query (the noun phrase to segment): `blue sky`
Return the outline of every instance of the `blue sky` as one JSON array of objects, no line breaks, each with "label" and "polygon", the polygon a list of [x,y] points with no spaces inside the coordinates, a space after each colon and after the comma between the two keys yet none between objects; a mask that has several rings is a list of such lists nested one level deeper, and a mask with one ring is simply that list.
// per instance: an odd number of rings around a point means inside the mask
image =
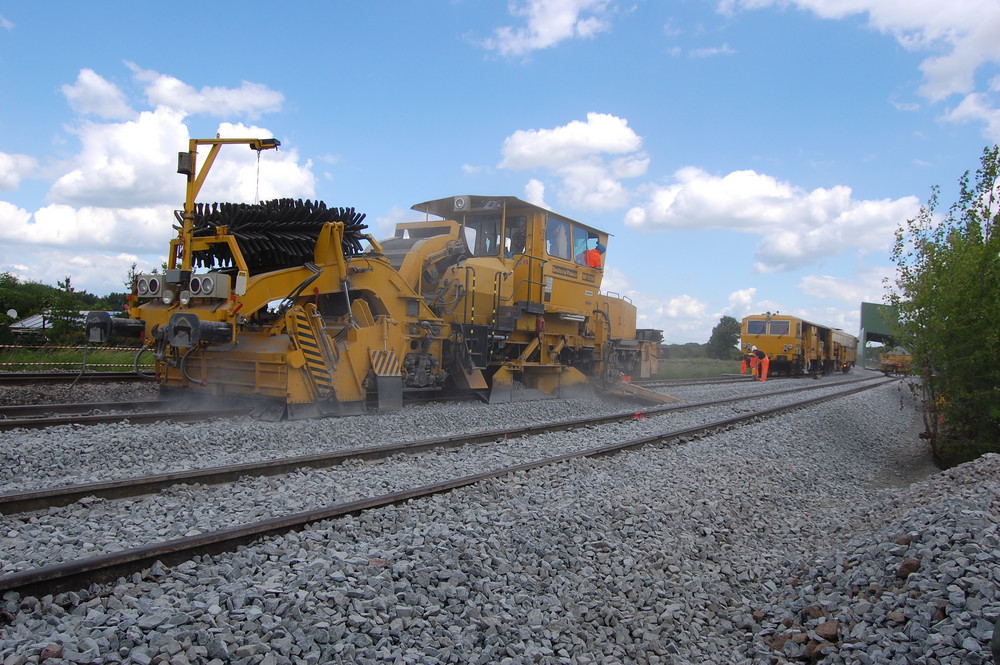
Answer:
[{"label": "blue sky", "polygon": [[420,217],[408,209],[417,202],[459,194],[515,195],[610,232],[604,289],[629,296],[640,309],[640,326],[662,328],[669,343],[705,342],[719,318],[778,310],[858,333],[860,302],[882,300],[894,232],[940,184],[945,206],[954,200],[960,174],[976,167],[983,148],[1000,140],[1000,3],[992,0],[516,0],[333,2],[83,2],[19,0],[0,3],[0,234],[0,271],[53,285],[68,274],[76,288],[99,294],[122,290],[131,263],[146,271],[162,264],[184,194],[184,177],[176,174],[176,156],[192,137],[275,136],[283,146],[260,155],[239,147],[224,149],[202,193],[202,201],[250,201],[277,197],[312,198],[365,212],[373,236],[388,237],[395,223]]}]

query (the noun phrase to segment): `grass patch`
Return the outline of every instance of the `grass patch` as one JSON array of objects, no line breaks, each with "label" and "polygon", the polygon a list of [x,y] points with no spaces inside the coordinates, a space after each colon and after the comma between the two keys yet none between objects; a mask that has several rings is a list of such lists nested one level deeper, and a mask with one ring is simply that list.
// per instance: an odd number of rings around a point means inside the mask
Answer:
[{"label": "grass patch", "polygon": [[[87,371],[123,372],[132,370],[137,349],[120,350],[116,348],[109,349],[97,347],[6,347],[0,349],[0,371],[7,372],[78,371],[85,367]],[[151,370],[153,366],[153,355],[146,353],[140,357],[140,367],[146,370]]]},{"label": "grass patch", "polygon": [[727,374],[738,374],[740,370],[740,361],[724,360],[709,358],[681,358],[660,360],[659,369],[654,378],[669,379],[714,378]]}]

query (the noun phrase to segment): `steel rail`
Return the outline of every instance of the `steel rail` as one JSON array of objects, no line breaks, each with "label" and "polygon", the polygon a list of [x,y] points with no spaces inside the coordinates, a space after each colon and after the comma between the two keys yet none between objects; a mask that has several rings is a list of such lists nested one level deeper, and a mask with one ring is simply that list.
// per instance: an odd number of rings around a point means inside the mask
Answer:
[{"label": "steel rail", "polygon": [[120,382],[153,381],[153,376],[131,372],[40,372],[0,372],[0,385],[23,385],[69,383],[82,381],[91,383],[98,382]]},{"label": "steel rail", "polygon": [[84,414],[93,412],[147,409],[152,405],[171,406],[181,402],[178,400],[150,400],[132,400],[101,402],[62,403],[7,405],[0,406],[0,422],[7,419],[25,418],[40,415],[46,415],[53,416],[57,415]]},{"label": "steel rail", "polygon": [[887,384],[892,381],[871,381],[867,384],[852,389],[682,429],[664,432],[585,450],[551,457],[369,498],[352,501],[222,529],[212,533],[179,538],[88,558],[69,561],[10,574],[0,578],[0,591],[17,591],[24,594],[47,594],[112,581],[122,576],[138,572],[157,561],[169,565],[201,555],[211,555],[234,550],[264,537],[275,536],[303,528],[313,523],[445,492],[509,474],[531,470],[576,459],[609,455],[651,444],[699,436],[854,394]]},{"label": "steel rail", "polygon": [[757,380],[757,378],[749,375],[734,375],[728,376],[724,375],[719,377],[706,377],[683,379],[633,379],[630,382],[636,385],[645,387],[656,386],[668,386],[711,385],[729,383],[742,383]]},{"label": "steel rail", "polygon": [[[493,441],[525,437],[544,433],[596,426],[670,414],[675,412],[829,388],[828,384],[687,404],[670,405],[641,411],[527,425],[521,427],[460,434],[403,442],[353,448],[324,453],[165,473],[107,481],[77,484],[40,490],[0,494],[0,514],[8,515],[69,505],[85,497],[116,499],[152,494],[170,486],[187,483],[220,484],[234,481],[244,476],[259,477],[285,474],[300,468],[327,468],[351,460],[370,460],[383,458],[396,454],[413,454],[436,448],[451,448]],[[881,379],[866,378],[838,384],[845,385]]]},{"label": "steel rail", "polygon": [[0,431],[19,429],[33,429],[63,425],[81,425],[104,424],[119,422],[127,422],[131,424],[146,424],[158,422],[192,422],[216,418],[224,418],[252,414],[254,407],[236,407],[234,408],[204,409],[181,411],[136,411],[118,414],[85,414],[44,418],[20,418],[0,420]]}]

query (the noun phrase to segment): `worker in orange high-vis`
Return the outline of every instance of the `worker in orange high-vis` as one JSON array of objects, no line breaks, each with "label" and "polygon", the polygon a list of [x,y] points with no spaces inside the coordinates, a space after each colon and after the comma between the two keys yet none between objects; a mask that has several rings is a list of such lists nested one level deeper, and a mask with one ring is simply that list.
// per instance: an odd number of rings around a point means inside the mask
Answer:
[{"label": "worker in orange high-vis", "polygon": [[598,242],[595,248],[585,251],[585,259],[587,266],[595,268],[601,268],[602,256],[605,252],[606,248],[603,244]]},{"label": "worker in orange high-vis", "polygon": [[756,354],[758,350],[756,346],[753,346],[750,355],[750,372],[751,376],[756,377],[758,376],[759,357]]},{"label": "worker in orange high-vis", "polygon": [[746,375],[748,367],[747,358],[746,354],[741,354],[741,366],[740,375]]},{"label": "worker in orange high-vis", "polygon": [[759,376],[761,381],[766,381],[769,368],[769,358],[766,353],[758,349],[754,352],[757,358],[760,369]]}]

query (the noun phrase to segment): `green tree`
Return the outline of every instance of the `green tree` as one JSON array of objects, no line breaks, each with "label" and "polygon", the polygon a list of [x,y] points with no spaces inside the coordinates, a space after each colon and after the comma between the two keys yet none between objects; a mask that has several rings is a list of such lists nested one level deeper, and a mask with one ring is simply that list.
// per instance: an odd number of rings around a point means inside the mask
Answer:
[{"label": "green tree", "polygon": [[899,342],[912,352],[915,370],[920,374],[925,424],[934,456],[945,464],[960,462],[984,452],[1000,451],[1000,252],[1000,179],[1000,150],[995,146],[985,149],[974,182],[967,171],[959,180],[959,198],[944,215],[937,213],[939,188],[935,187],[919,214],[897,230],[892,256],[897,267],[896,290],[889,292],[888,301],[899,309]]},{"label": "green tree", "polygon": [[77,344],[85,342],[80,312],[83,307],[82,299],[72,286],[71,279],[68,275],[64,280],[58,282],[58,289],[51,298],[49,305],[52,327],[49,340],[57,344]]},{"label": "green tree", "polygon": [[736,345],[741,331],[740,322],[730,316],[722,316],[717,324],[713,329],[707,345],[707,353],[709,357],[726,360],[739,358],[739,351]]}]

